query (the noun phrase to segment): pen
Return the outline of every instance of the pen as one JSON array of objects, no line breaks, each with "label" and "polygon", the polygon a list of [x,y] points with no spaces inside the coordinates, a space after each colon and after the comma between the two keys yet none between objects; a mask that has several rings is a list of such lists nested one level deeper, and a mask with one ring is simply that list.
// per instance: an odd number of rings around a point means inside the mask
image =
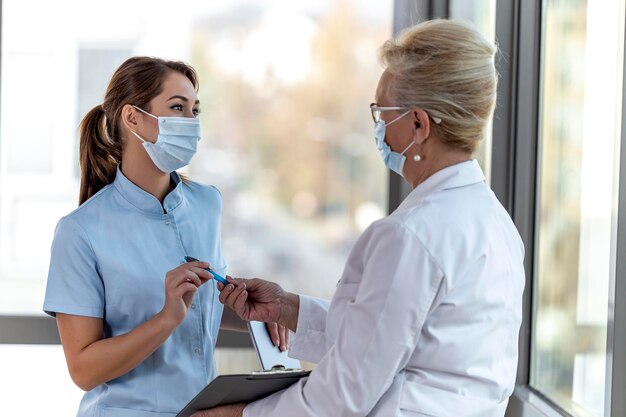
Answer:
[{"label": "pen", "polygon": [[[212,274],[214,278],[215,279],[220,282],[224,285],[228,285],[229,283],[225,278],[216,273],[210,268],[206,268],[206,270]],[[186,263],[187,262],[198,262],[199,260],[194,258],[190,256],[185,256]]]}]

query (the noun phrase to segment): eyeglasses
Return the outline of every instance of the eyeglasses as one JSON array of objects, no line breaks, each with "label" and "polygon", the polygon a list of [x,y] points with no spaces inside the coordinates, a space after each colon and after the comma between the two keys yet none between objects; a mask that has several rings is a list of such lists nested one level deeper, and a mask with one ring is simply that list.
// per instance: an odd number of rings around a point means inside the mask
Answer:
[{"label": "eyeglasses", "polygon": [[[387,111],[392,111],[409,110],[409,107],[404,107],[390,106],[386,107],[382,106],[379,106],[375,103],[371,103],[370,108],[372,116],[374,122],[377,123],[381,121],[382,112]],[[429,116],[436,124],[440,124],[442,120],[441,118],[433,117],[429,115]]]},{"label": "eyeglasses", "polygon": [[408,108],[402,107],[387,107],[379,106],[375,103],[371,103],[370,108],[372,116],[374,122],[377,123],[381,121],[382,112],[387,111],[391,111],[408,110]]}]

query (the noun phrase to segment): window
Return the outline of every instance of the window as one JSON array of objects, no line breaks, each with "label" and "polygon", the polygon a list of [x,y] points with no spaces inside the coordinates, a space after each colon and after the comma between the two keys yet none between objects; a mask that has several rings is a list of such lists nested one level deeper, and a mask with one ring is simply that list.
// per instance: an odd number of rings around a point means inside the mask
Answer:
[{"label": "window", "polygon": [[616,258],[615,247],[620,144],[624,37],[624,2],[620,0],[597,2],[578,0],[544,0],[543,5],[543,24],[538,171],[537,178],[536,236],[535,253],[536,265],[530,379],[531,386],[545,395],[567,412],[577,416],[605,416],[605,393],[611,386],[606,386],[608,301],[610,276],[614,273]]},{"label": "window", "polygon": [[[203,136],[197,156],[185,172],[194,180],[219,186],[224,196],[223,243],[230,274],[237,276],[261,276],[310,295],[330,297],[357,234],[386,212],[388,175],[375,146],[369,108],[382,67],[378,61],[378,49],[391,33],[393,1],[245,1],[210,2],[195,0],[177,8],[162,0],[91,3],[74,1],[4,0],[2,6],[0,173],[0,315],[41,315],[53,230],[59,218],[77,207],[79,182],[77,125],[87,110],[100,103],[113,71],[130,55],[150,55],[189,61],[199,73]],[[3,381],[16,381],[11,390],[33,391],[30,382],[17,374],[33,367],[32,356],[56,361],[54,366],[40,366],[39,380],[56,381],[46,389],[63,398],[80,398],[66,373],[60,346],[27,347],[0,345],[0,355],[21,366],[3,367]],[[225,351],[217,353],[221,372],[241,371],[241,357]],[[0,415],[15,415],[22,401],[18,396],[2,401]],[[43,406],[47,415],[72,415],[79,403],[68,400],[67,408]]]}]

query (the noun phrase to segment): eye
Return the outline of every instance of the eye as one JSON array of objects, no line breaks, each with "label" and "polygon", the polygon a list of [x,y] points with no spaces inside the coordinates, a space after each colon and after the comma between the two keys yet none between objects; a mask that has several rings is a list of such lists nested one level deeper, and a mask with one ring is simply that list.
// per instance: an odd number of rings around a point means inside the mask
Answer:
[{"label": "eye", "polygon": [[177,111],[183,111],[183,105],[181,104],[175,104],[170,107],[170,108]]},{"label": "eye", "polygon": [[196,115],[196,117],[201,113],[201,109],[199,108],[194,109],[192,110],[195,117]]}]

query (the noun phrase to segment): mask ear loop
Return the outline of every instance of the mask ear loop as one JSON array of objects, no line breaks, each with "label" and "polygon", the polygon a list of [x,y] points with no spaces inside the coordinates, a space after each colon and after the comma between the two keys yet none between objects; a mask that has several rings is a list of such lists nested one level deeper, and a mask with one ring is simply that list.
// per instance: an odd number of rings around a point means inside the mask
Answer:
[{"label": "mask ear loop", "polygon": [[[153,115],[150,113],[138,107],[139,106],[132,105],[134,108],[144,113],[145,114],[158,120],[158,117]],[[141,143],[146,143],[146,140],[141,137],[136,133],[133,131],[130,132],[143,142]]]},{"label": "mask ear loop", "polygon": [[138,107],[134,105],[132,105],[133,107],[147,115],[154,118],[158,120],[158,117]]},{"label": "mask ear loop", "polygon": [[401,155],[404,155],[410,147],[416,144],[416,143],[412,141],[401,153]]},{"label": "mask ear loop", "polygon": [[394,119],[390,122],[389,123],[385,123],[386,126],[388,126],[393,123],[400,119],[401,118],[405,116],[411,112],[411,110],[409,110],[407,111],[401,115]]},{"label": "mask ear loop", "polygon": [[134,131],[130,131],[131,133],[144,143],[147,141],[145,140],[136,133]]}]

